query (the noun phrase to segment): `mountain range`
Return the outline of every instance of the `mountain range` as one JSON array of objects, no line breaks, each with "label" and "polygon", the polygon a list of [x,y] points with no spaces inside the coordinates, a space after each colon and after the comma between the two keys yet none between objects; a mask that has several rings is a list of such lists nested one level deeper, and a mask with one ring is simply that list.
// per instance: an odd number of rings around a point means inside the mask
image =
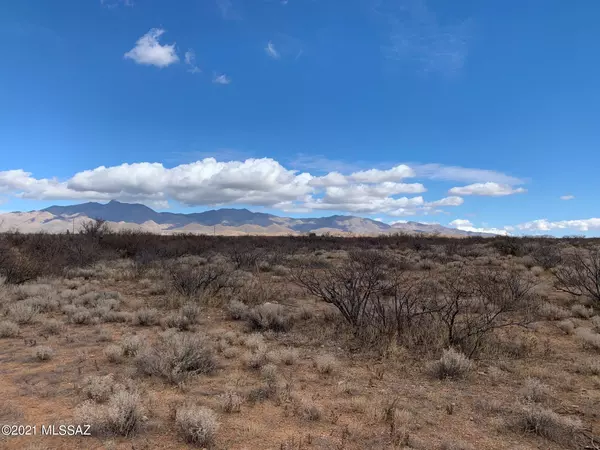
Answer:
[{"label": "mountain range", "polygon": [[65,206],[51,206],[40,211],[18,212],[0,214],[0,231],[17,230],[24,232],[45,232],[58,233],[79,230],[83,222],[96,218],[105,219],[112,230],[140,230],[162,234],[185,233],[231,235],[255,234],[260,235],[293,235],[310,233],[323,234],[327,233],[345,235],[373,235],[398,233],[421,234],[437,234],[447,236],[493,236],[489,234],[468,232],[436,224],[427,224],[416,222],[405,222],[390,224],[362,217],[338,215],[313,218],[296,218],[284,217],[242,209],[220,209],[188,214],[180,213],[158,212],[144,205],[125,203],[113,200],[105,204],[94,202]]}]

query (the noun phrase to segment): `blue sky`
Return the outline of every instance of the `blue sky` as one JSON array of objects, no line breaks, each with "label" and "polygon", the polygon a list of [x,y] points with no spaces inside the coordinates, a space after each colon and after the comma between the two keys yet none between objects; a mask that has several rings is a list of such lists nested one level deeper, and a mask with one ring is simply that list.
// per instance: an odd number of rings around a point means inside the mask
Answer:
[{"label": "blue sky", "polygon": [[183,0],[178,2],[135,0],[24,0],[0,3],[0,105],[0,211],[31,210],[51,205],[115,199],[142,202],[159,209],[191,212],[225,205],[294,216],[350,214],[386,220],[417,220],[461,227],[506,230],[512,233],[600,235],[599,191],[600,93],[600,2],[543,0],[497,2],[424,0]]}]

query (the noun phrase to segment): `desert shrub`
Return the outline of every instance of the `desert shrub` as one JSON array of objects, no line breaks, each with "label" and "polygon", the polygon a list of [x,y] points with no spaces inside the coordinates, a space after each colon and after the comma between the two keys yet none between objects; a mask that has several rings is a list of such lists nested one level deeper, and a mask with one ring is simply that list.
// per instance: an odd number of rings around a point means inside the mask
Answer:
[{"label": "desert shrub", "polygon": [[216,294],[225,287],[230,273],[229,269],[225,266],[212,264],[203,266],[177,265],[170,267],[168,272],[169,276],[170,287],[175,291],[181,295],[192,298],[208,294]]},{"label": "desert shrub", "polygon": [[123,356],[128,357],[135,357],[141,351],[144,346],[144,342],[143,342],[141,337],[136,335],[132,335],[124,338],[121,343],[121,347]]},{"label": "desert shrub", "polygon": [[83,325],[87,325],[91,323],[93,318],[89,310],[85,308],[77,308],[79,309],[69,316],[69,321],[74,324]]},{"label": "desert shrub", "polygon": [[112,344],[107,346],[104,350],[104,354],[109,361],[115,363],[122,363],[124,356],[123,352],[123,348],[119,345]]},{"label": "desert shrub", "polygon": [[571,311],[575,317],[584,318],[582,319],[587,319],[593,316],[594,312],[593,308],[584,306],[584,305],[579,304],[575,304],[571,306]]},{"label": "desert shrub", "polygon": [[304,399],[295,402],[295,411],[297,415],[306,420],[311,421],[317,421],[321,419],[323,413],[319,407],[316,404]]},{"label": "desert shrub", "polygon": [[247,305],[239,301],[234,299],[229,302],[227,306],[227,310],[231,319],[236,320],[241,320],[245,318],[248,313],[249,309]]},{"label": "desert shrub", "polygon": [[8,311],[8,316],[17,323],[21,325],[25,324],[29,324],[35,321],[39,313],[38,309],[22,300],[21,302],[15,303],[9,306]]},{"label": "desert shrub", "polygon": [[259,333],[252,333],[245,337],[244,342],[245,346],[255,350],[266,346],[263,335]]},{"label": "desert shrub", "polygon": [[82,389],[82,392],[85,397],[99,403],[106,403],[112,395],[118,390],[122,389],[123,387],[116,383],[112,374],[102,376],[88,376],[84,381],[84,385]]},{"label": "desert shrub", "polygon": [[208,408],[191,405],[185,405],[178,408],[175,415],[175,421],[178,429],[187,442],[205,448],[209,448],[213,446],[219,426],[216,414]]},{"label": "desert shrub", "polygon": [[75,418],[80,423],[90,424],[94,433],[99,434],[108,433],[123,436],[129,436],[137,432],[143,424],[144,418],[144,410],[139,394],[123,390],[118,390],[111,395],[106,405],[99,405],[91,399],[78,406],[75,411]]},{"label": "desert shrub", "polygon": [[40,361],[45,361],[50,360],[54,356],[54,352],[50,347],[44,346],[40,346],[35,349],[35,357]]},{"label": "desert shrub", "polygon": [[328,354],[322,354],[315,357],[314,361],[314,365],[317,370],[319,374],[327,374],[327,375],[335,373],[339,367],[339,363],[337,359],[333,356]]},{"label": "desert shrub", "polygon": [[561,290],[576,296],[582,296],[587,298],[597,305],[600,304],[600,247],[590,249],[584,248],[579,248],[575,250],[570,254],[564,257],[562,263],[554,272],[556,279],[556,287]]},{"label": "desert shrub", "polygon": [[291,320],[290,316],[286,314],[284,308],[280,305],[268,303],[251,308],[246,314],[245,319],[252,330],[270,330],[280,332],[287,331],[291,326]]},{"label": "desert shrub", "polygon": [[41,260],[33,258],[24,253],[20,252],[15,248],[3,245],[0,248],[0,277],[4,277],[4,283],[18,285],[34,280],[41,276],[48,271],[48,266],[44,267]]},{"label": "desert shrub", "polygon": [[590,350],[600,351],[600,334],[596,333],[592,330],[588,328],[578,328],[575,332],[576,337],[581,343],[584,348]]},{"label": "desert shrub", "polygon": [[187,331],[191,330],[193,326],[199,322],[201,311],[198,305],[197,305],[190,302],[186,303],[177,311],[168,315],[162,322],[164,327],[171,328],[175,328],[181,331]]},{"label": "desert shrub", "polygon": [[59,335],[63,328],[63,324],[61,321],[54,319],[48,319],[43,321],[42,326],[42,332],[46,334],[53,335]]},{"label": "desert shrub", "polygon": [[434,376],[439,379],[459,379],[467,377],[472,368],[472,362],[463,354],[451,348],[444,351],[440,359],[431,365],[431,370]]},{"label": "desert shrub", "polygon": [[148,375],[158,376],[174,384],[184,381],[189,376],[201,374],[209,374],[215,371],[217,366],[213,348],[209,344],[206,338],[196,335],[167,334],[162,336],[155,345],[147,347],[136,359],[136,364],[141,373]]},{"label": "desert shrub", "polygon": [[270,363],[268,363],[263,366],[262,366],[260,371],[261,377],[263,380],[269,383],[275,383],[277,375],[277,368],[274,364]]},{"label": "desert shrub", "polygon": [[547,386],[540,381],[539,379],[535,378],[526,378],[524,385],[520,391],[521,396],[526,402],[533,403],[541,403],[547,398],[549,390]]},{"label": "desert shrub", "polygon": [[299,353],[297,349],[289,347],[290,348],[282,348],[268,353],[267,357],[271,361],[277,363],[282,363],[286,365],[294,365],[297,361],[299,357]]},{"label": "desert shrub", "polygon": [[0,338],[6,338],[17,337],[20,331],[18,325],[14,322],[5,320],[0,322]]},{"label": "desert shrub", "polygon": [[590,321],[594,329],[597,333],[600,333],[600,316],[595,316],[590,319]]},{"label": "desert shrub", "polygon": [[219,401],[219,406],[222,411],[226,413],[235,413],[240,412],[243,401],[243,397],[237,393],[232,391],[228,391],[223,394],[219,395],[218,399]]},{"label": "desert shrub", "polygon": [[156,325],[159,320],[159,311],[154,308],[141,308],[133,313],[132,324],[140,326],[149,326]]},{"label": "desert shrub", "polygon": [[571,317],[571,313],[567,310],[557,305],[545,302],[540,305],[539,312],[540,317],[542,317],[547,320],[562,320]]},{"label": "desert shrub", "polygon": [[252,351],[247,351],[242,355],[242,359],[246,367],[253,369],[258,369],[267,363],[267,356],[266,351],[264,347],[260,347]]},{"label": "desert shrub", "polygon": [[582,430],[582,424],[578,419],[562,416],[549,409],[533,404],[525,407],[518,413],[517,422],[519,428],[523,431],[532,433],[550,440],[564,446],[573,446],[579,434]]},{"label": "desert shrub", "polygon": [[557,327],[562,331],[567,334],[571,334],[574,332],[575,328],[575,324],[570,320],[566,319],[561,321],[557,324]]}]

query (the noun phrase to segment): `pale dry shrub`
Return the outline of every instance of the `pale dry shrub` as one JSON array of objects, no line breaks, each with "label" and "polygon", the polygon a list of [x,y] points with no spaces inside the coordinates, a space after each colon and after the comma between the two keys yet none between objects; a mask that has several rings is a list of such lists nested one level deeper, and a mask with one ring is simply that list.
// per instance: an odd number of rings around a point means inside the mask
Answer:
[{"label": "pale dry shrub", "polygon": [[440,444],[439,450],[475,450],[475,447],[474,447],[470,444],[463,442],[444,442]]},{"label": "pale dry shrub", "polygon": [[591,350],[600,351],[600,334],[596,333],[592,330],[588,328],[578,328],[575,333],[577,338],[585,349]]},{"label": "pale dry shrub", "polygon": [[141,337],[136,335],[132,335],[124,338],[121,343],[122,352],[123,356],[128,357],[135,357],[141,351],[144,346],[144,343]]},{"label": "pale dry shrub", "polygon": [[84,308],[80,308],[69,316],[69,321],[74,324],[82,325],[86,325],[91,324],[93,319],[92,315],[88,309]]},{"label": "pale dry shrub", "polygon": [[198,324],[200,318],[201,310],[199,305],[187,301],[177,312],[169,314],[164,320],[162,324],[167,328],[175,328],[180,331],[190,331],[194,325]]},{"label": "pale dry shrub", "polygon": [[558,321],[557,327],[562,331],[567,334],[572,334],[576,328],[574,323],[570,320],[566,319],[559,322]]},{"label": "pale dry shrub", "polygon": [[329,375],[335,373],[339,368],[339,363],[337,359],[333,355],[327,354],[322,354],[315,357],[314,362],[314,366],[317,370],[317,372],[323,375]]},{"label": "pale dry shrub", "polygon": [[54,354],[54,352],[52,348],[45,346],[40,346],[35,349],[35,357],[40,361],[47,361],[53,358]]},{"label": "pale dry shrub", "polygon": [[63,328],[63,324],[61,321],[54,319],[47,319],[42,322],[42,332],[46,334],[53,335],[59,335]]},{"label": "pale dry shrub", "polygon": [[129,436],[137,432],[143,424],[144,418],[144,409],[139,394],[123,390],[119,390],[113,393],[105,405],[98,404],[91,399],[78,406],[75,411],[75,418],[80,423],[90,424],[93,431],[97,434],[101,434],[108,433],[123,436]]},{"label": "pale dry shrub", "polygon": [[562,416],[549,409],[534,404],[526,406],[519,413],[517,419],[518,427],[523,431],[533,433],[564,446],[570,446],[574,445],[577,437],[582,430],[582,424],[578,419]]},{"label": "pale dry shrub", "polygon": [[112,395],[118,390],[124,389],[123,387],[115,382],[113,374],[109,374],[104,376],[90,376],[86,377],[82,391],[83,395],[92,400],[98,403],[106,403]]},{"label": "pale dry shrub", "polygon": [[267,363],[266,349],[264,347],[260,347],[252,351],[245,352],[242,356],[242,360],[245,366],[249,368],[256,369],[260,368]]},{"label": "pale dry shrub", "polygon": [[132,324],[139,326],[149,326],[156,325],[159,321],[159,316],[160,314],[158,310],[154,308],[141,308],[133,313]]},{"label": "pale dry shrub", "polygon": [[295,410],[297,415],[306,420],[311,421],[316,421],[320,420],[323,414],[322,411],[316,404],[305,399],[301,399],[295,402]]},{"label": "pale dry shrub", "polygon": [[120,363],[124,360],[123,349],[120,345],[111,344],[104,348],[104,354],[109,361],[113,363]]},{"label": "pale dry shrub", "polygon": [[175,415],[175,421],[178,429],[187,442],[205,448],[209,448],[213,446],[219,426],[216,414],[212,410],[205,407],[190,405],[185,405],[178,408]]},{"label": "pale dry shrub", "polygon": [[531,403],[541,403],[545,401],[549,394],[549,390],[548,386],[541,382],[539,379],[535,378],[528,377],[525,381],[523,386],[520,391],[521,396],[526,402]]},{"label": "pale dry shrub", "polygon": [[600,333],[600,316],[595,316],[590,319],[590,321],[591,323],[595,332]]},{"label": "pale dry shrub", "polygon": [[40,311],[32,305],[22,301],[17,303],[10,305],[8,309],[8,316],[14,321],[21,325],[28,324],[35,322]]},{"label": "pale dry shrub", "polygon": [[214,350],[205,337],[197,335],[168,334],[161,336],[155,345],[148,347],[136,357],[136,365],[141,373],[148,375],[158,376],[174,384],[180,383],[190,376],[213,373],[217,368],[217,363]]},{"label": "pale dry shrub", "polygon": [[234,320],[241,320],[245,319],[247,314],[248,314],[249,308],[246,304],[243,303],[238,300],[233,299],[228,303],[227,308],[228,313],[230,318]]},{"label": "pale dry shrub", "polygon": [[249,348],[255,350],[262,347],[265,347],[265,343],[263,335],[259,333],[253,333],[249,335],[244,339],[244,345]]},{"label": "pale dry shrub", "polygon": [[16,323],[11,321],[6,320],[0,322],[0,338],[9,338],[18,336],[20,331],[19,327]]},{"label": "pale dry shrub", "polygon": [[238,356],[240,352],[239,348],[233,347],[228,347],[223,350],[222,353],[223,356],[228,359],[232,359]]},{"label": "pale dry shrub", "polygon": [[593,308],[584,306],[585,305],[579,304],[574,304],[571,308],[571,313],[572,311],[573,315],[580,318],[587,319],[593,316],[594,312]]},{"label": "pale dry shrub", "polygon": [[260,372],[261,376],[265,382],[270,383],[275,383],[277,375],[277,368],[274,364],[270,363],[268,363],[261,367]]},{"label": "pale dry shrub", "polygon": [[283,332],[290,329],[292,322],[291,317],[285,313],[284,309],[281,305],[270,303],[265,303],[250,309],[246,314],[244,318],[252,330],[270,330],[278,332]]},{"label": "pale dry shrub", "polygon": [[442,355],[439,360],[434,362],[431,366],[431,371],[434,376],[439,379],[457,379],[466,378],[472,369],[472,362],[462,353],[452,348],[443,351]]},{"label": "pale dry shrub", "polygon": [[98,330],[98,336],[97,338],[98,342],[111,342],[113,339],[112,332],[108,329],[107,329],[102,328]]},{"label": "pale dry shrub", "polygon": [[573,315],[567,310],[557,305],[550,303],[546,302],[540,305],[538,312],[540,316],[547,320],[553,320],[553,321],[566,319]]},{"label": "pale dry shrub", "polygon": [[228,391],[218,396],[219,406],[222,411],[226,413],[237,413],[241,411],[241,406],[243,402],[243,397],[237,393],[233,391]]}]

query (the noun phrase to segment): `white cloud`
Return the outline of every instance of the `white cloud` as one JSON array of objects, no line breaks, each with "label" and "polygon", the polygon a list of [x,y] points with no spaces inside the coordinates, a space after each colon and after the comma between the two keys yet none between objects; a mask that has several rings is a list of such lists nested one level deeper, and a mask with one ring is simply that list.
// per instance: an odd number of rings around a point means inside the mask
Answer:
[{"label": "white cloud", "polygon": [[560,197],[560,199],[566,201],[571,200],[575,198],[575,196],[571,195],[564,195]]},{"label": "white cloud", "polygon": [[234,6],[231,0],[216,0],[216,3],[219,10],[223,19],[228,20],[240,20],[241,18],[240,14]]},{"label": "white cloud", "polygon": [[217,84],[226,85],[230,84],[231,82],[231,78],[224,74],[214,74],[213,77],[213,83]]},{"label": "white cloud", "polygon": [[279,59],[280,58],[280,54],[276,49],[272,41],[269,41],[265,49],[266,53],[271,57],[275,59]]},{"label": "white cloud", "polygon": [[516,228],[523,231],[533,231],[535,232],[540,231],[563,230],[574,230],[581,231],[600,230],[600,218],[589,218],[591,219],[569,220],[557,221],[553,222],[546,219],[540,219],[516,225]]},{"label": "white cloud", "polygon": [[195,52],[191,49],[185,52],[184,58],[185,64],[189,67],[188,71],[191,73],[200,73],[201,69],[196,65],[196,59]]},{"label": "white cloud", "polygon": [[459,230],[464,231],[479,233],[484,233],[500,235],[509,235],[507,228],[501,229],[497,228],[475,227],[472,222],[466,219],[458,219],[451,221],[448,225]]},{"label": "white cloud", "polygon": [[526,192],[526,189],[522,188],[515,188],[507,184],[501,184],[494,182],[487,182],[485,183],[477,183],[461,187],[454,187],[449,190],[449,194],[460,195],[494,196],[503,196]]},{"label": "white cloud", "polygon": [[101,5],[105,7],[110,9],[115,8],[121,5],[131,7],[135,6],[133,0],[100,0]]},{"label": "white cloud", "polygon": [[153,28],[136,42],[135,47],[126,53],[124,57],[132,60],[139,64],[148,65],[152,65],[163,68],[177,62],[179,59],[175,49],[175,44],[169,44],[161,45],[158,40],[165,30],[158,28]]},{"label": "white cloud", "polygon": [[128,201],[151,202],[155,204],[169,200],[174,200],[187,205],[251,205],[268,207],[293,212],[307,212],[313,210],[326,210],[355,213],[384,214],[394,217],[416,215],[430,215],[442,212],[439,207],[460,206],[464,200],[459,197],[448,197],[433,201],[427,201],[421,196],[409,197],[401,194],[417,194],[427,191],[422,184],[393,181],[412,175],[412,170],[406,166],[397,166],[387,170],[375,169],[355,172],[347,176],[333,172],[317,178],[307,172],[300,172],[283,167],[279,162],[269,158],[219,162],[213,158],[205,158],[195,162],[167,168],[160,163],[143,162],[109,167],[101,166],[94,169],[81,171],[64,181],[44,178],[38,179],[23,170],[0,171],[0,192],[21,198],[38,199],[108,200],[113,199]]},{"label": "white cloud", "polygon": [[497,171],[474,168],[468,168],[457,166],[448,166],[440,164],[411,164],[410,166],[414,169],[417,177],[428,178],[434,180],[455,181],[469,183],[478,183],[493,182],[501,184],[516,185],[525,183],[520,179]]}]

